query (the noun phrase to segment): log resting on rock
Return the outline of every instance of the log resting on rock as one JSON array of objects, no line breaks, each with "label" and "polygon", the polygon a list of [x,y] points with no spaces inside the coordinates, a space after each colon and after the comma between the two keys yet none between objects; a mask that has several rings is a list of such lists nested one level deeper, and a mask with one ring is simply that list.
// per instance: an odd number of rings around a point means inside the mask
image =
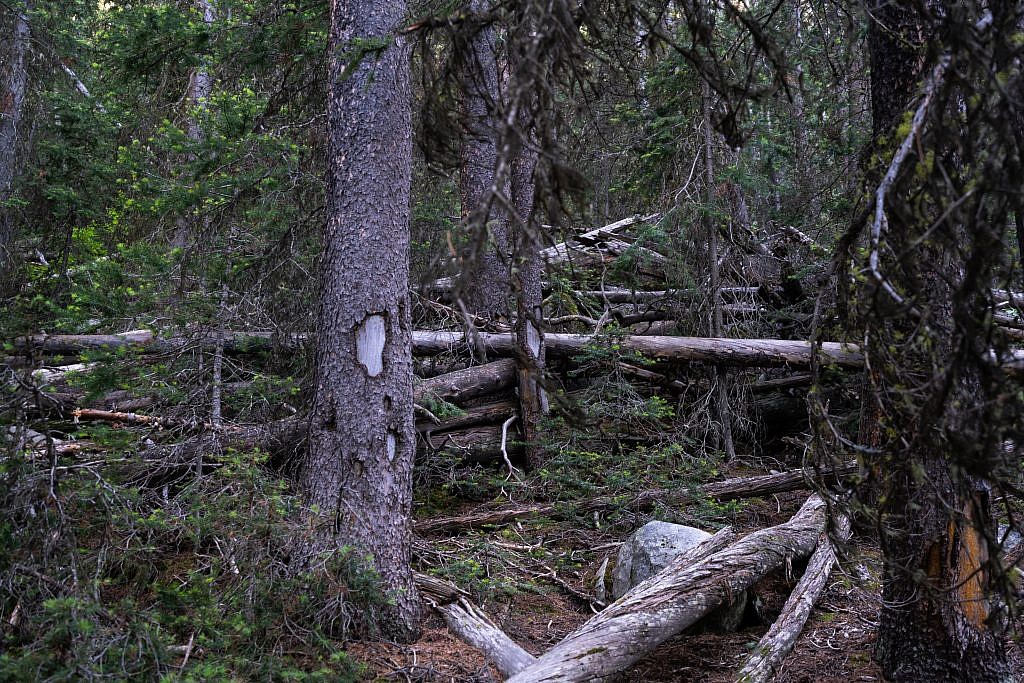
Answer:
[{"label": "log resting on rock", "polygon": [[590,681],[610,679],[644,657],[662,643],[694,624],[703,616],[787,562],[807,556],[814,550],[825,523],[825,503],[816,495],[808,499],[797,514],[786,523],[751,533],[739,541],[694,564],[682,556],[658,574],[637,586],[538,658],[536,662],[509,679],[509,683],[549,681]]}]

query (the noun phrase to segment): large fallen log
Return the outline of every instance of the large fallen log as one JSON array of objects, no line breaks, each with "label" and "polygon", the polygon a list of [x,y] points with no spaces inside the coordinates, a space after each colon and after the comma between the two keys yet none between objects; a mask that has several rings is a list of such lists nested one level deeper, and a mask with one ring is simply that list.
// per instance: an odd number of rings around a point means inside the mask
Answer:
[{"label": "large fallen log", "polygon": [[[679,362],[702,362],[739,366],[781,366],[806,367],[811,363],[812,345],[804,341],[765,339],[741,339],[663,336],[627,336],[606,340],[620,351],[640,353],[651,359]],[[190,345],[213,347],[213,341],[158,337],[149,331],[135,331],[116,335],[39,335],[15,340],[15,347],[21,349],[33,348],[41,352],[70,354],[100,348],[112,349],[132,347],[144,352],[162,352],[179,351]],[[469,342],[463,332],[439,330],[435,331],[414,331],[413,336],[413,349],[416,354],[433,355],[467,349]],[[568,356],[579,354],[599,340],[591,335],[550,333],[545,335],[545,347],[549,355]],[[863,357],[858,346],[833,342],[822,342],[819,351],[822,363],[854,368],[863,366]],[[298,343],[299,339],[273,341],[269,335],[247,334],[229,334],[225,341],[225,353],[270,349],[273,343],[283,344]],[[479,332],[475,335],[488,353],[507,356],[515,354],[512,334]]]},{"label": "large fallen log", "polygon": [[[466,600],[466,594],[450,584],[422,575],[417,575],[417,585],[421,592],[443,616],[450,630],[464,641],[478,649],[506,675],[510,678],[536,665],[539,660],[528,653],[498,628],[477,608]],[[723,549],[735,537],[731,527],[725,527],[715,534],[681,554],[673,563],[685,566],[698,562]]]},{"label": "large fallen log", "polygon": [[[835,563],[835,552],[827,533],[823,533],[803,575],[790,595],[779,616],[755,648],[738,675],[738,683],[766,683],[775,677],[784,659],[793,648],[815,604],[824,590]],[[850,537],[850,519],[845,515],[840,515],[836,521],[836,532],[843,543]]]},{"label": "large fallen log", "polygon": [[816,545],[825,520],[825,504],[818,496],[812,496],[794,517],[784,524],[754,532],[724,549],[696,563],[679,558],[659,573],[638,585],[538,658],[536,662],[509,679],[509,683],[548,681],[591,681],[608,679],[640,660],[659,645],[692,625],[709,612],[751,586],[776,568],[810,554]]},{"label": "large fallen log", "polygon": [[[557,517],[569,514],[583,514],[595,511],[625,509],[635,511],[647,510],[658,504],[677,504],[704,496],[723,501],[764,496],[809,488],[813,474],[810,470],[799,469],[773,474],[727,479],[697,487],[675,490],[649,489],[633,496],[602,496],[575,502],[568,508],[558,503],[548,503],[484,509],[461,515],[424,520],[416,523],[415,528],[418,534],[433,534],[458,530],[501,525],[529,517]],[[841,485],[846,479],[858,472],[858,464],[851,462],[829,474],[829,484]]]},{"label": "large fallen log", "polygon": [[[763,339],[747,339],[659,336],[627,336],[605,340],[619,351],[639,353],[653,360],[684,362],[702,362],[740,366],[769,366],[784,365],[807,368],[812,358],[812,344],[802,341]],[[463,333],[451,331],[415,331],[414,336],[414,351],[421,354],[438,354],[460,349],[468,343]],[[580,354],[600,340],[590,335],[549,333],[545,335],[545,347],[549,355],[566,356]],[[863,356],[857,346],[825,341],[820,347],[819,352],[822,364],[834,364],[844,367],[862,367]],[[480,332],[477,337],[487,352],[499,355],[508,355],[514,353],[512,334]]]}]

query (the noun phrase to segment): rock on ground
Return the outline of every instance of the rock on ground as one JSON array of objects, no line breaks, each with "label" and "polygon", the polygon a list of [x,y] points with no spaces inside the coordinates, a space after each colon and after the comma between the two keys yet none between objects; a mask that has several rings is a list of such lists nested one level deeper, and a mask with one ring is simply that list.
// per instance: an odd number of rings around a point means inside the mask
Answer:
[{"label": "rock on ground", "polygon": [[[612,597],[618,599],[634,586],[661,571],[677,556],[695,546],[711,536],[708,532],[693,527],[653,520],[634,532],[621,546],[613,576]],[[729,632],[737,629],[743,617],[747,600],[746,592],[736,596],[732,603],[714,611],[704,621],[707,628]]]}]

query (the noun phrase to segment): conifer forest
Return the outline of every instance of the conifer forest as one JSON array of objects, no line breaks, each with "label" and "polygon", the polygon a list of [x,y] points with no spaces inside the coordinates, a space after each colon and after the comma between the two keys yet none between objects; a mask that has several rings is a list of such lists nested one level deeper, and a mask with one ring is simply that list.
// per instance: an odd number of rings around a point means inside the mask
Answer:
[{"label": "conifer forest", "polygon": [[249,681],[849,683],[863,681],[999,683],[1024,679],[1024,4],[1023,0],[0,0],[0,681]]}]

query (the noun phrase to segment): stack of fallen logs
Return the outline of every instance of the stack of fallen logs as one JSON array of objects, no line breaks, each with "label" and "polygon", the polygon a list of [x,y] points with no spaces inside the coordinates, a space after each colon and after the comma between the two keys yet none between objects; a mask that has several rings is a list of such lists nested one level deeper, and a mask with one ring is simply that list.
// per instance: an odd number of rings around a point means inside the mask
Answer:
[{"label": "stack of fallen logs", "polygon": [[[512,394],[515,377],[514,349],[511,334],[479,332],[469,338],[461,332],[442,331],[415,331],[414,353],[421,356],[445,354],[462,355],[472,343],[496,360],[419,381],[415,384],[416,422],[422,452],[450,451],[470,462],[493,461],[507,455],[517,436],[512,419],[516,414]],[[747,340],[636,335],[615,338],[619,351],[637,353],[664,364],[699,362],[741,367],[745,366],[807,368],[815,354],[821,365],[855,369],[863,363],[857,347],[827,342],[813,347],[808,342],[783,340]],[[212,439],[224,446],[255,447],[283,456],[300,444],[305,434],[305,420],[295,417],[263,425],[219,427],[198,423],[184,424],[130,412],[145,407],[145,399],[116,392],[94,404],[80,405],[81,395],[60,386],[58,391],[44,395],[45,401],[66,412],[75,411],[75,420],[99,420],[180,428],[202,434],[178,445],[152,447],[148,453],[155,458],[187,459],[209,446]],[[131,347],[141,353],[179,353],[198,346],[214,346],[214,341],[160,337],[146,330],[113,335],[42,335],[19,339],[14,346],[20,352],[37,358],[54,354],[70,356],[94,349]],[[552,333],[544,337],[549,358],[567,359],[585,352],[597,340],[593,335]],[[242,354],[267,349],[281,342],[262,335],[232,334],[222,341],[225,354]],[[78,364],[34,371],[38,383],[58,385],[68,371],[88,369]],[[672,385],[674,381],[644,368],[626,365],[633,375],[651,383]],[[768,381],[765,388],[790,386],[786,382]],[[809,381],[809,374],[798,375],[796,382]],[[300,343],[296,338],[285,343]]]},{"label": "stack of fallen logs", "polygon": [[[418,381],[414,386],[420,447],[425,453],[446,450],[461,454],[469,462],[492,461],[506,454],[517,435],[510,419],[516,414],[512,394],[515,378],[514,347],[511,333],[476,332],[468,337],[463,332],[432,330],[413,332],[413,352],[419,356],[446,354],[466,356],[471,344],[497,360]],[[614,338],[620,352],[634,352],[666,365],[694,362],[733,367],[784,367],[793,370],[807,369],[814,361],[819,367],[858,368],[863,365],[863,356],[856,346],[830,342],[817,343],[792,340],[712,338],[634,335]],[[149,331],[136,331],[112,335],[38,335],[15,340],[15,349],[26,357],[41,358],[58,354],[65,357],[100,348],[114,349],[129,347],[141,353],[180,353],[194,347],[215,346],[215,341],[157,336]],[[162,458],[171,452],[183,459],[209,446],[210,438],[227,447],[257,447],[277,455],[293,451],[302,442],[306,429],[305,419],[295,417],[260,425],[220,427],[200,424],[180,425],[204,434],[176,446],[153,446],[151,455]],[[117,392],[101,399],[98,404],[78,405],[82,395],[64,389],[39,395],[41,402],[67,412],[79,407],[76,418],[141,423],[148,419],[130,412],[144,407],[146,399]],[[544,336],[549,359],[568,359],[583,353],[598,340],[594,335],[551,333]],[[225,354],[242,354],[270,349],[275,346],[305,343],[297,338],[282,340],[252,333],[227,335],[222,343]],[[803,372],[756,383],[751,387],[756,394],[810,383],[810,374]],[[34,371],[40,384],[57,384],[67,371],[84,369],[78,364]],[[681,383],[641,367],[625,365],[639,379],[671,387]],[[1024,367],[1024,359],[1019,352],[1003,361],[1003,370],[1019,375]],[[459,411],[443,410],[452,405],[459,407]]]}]

